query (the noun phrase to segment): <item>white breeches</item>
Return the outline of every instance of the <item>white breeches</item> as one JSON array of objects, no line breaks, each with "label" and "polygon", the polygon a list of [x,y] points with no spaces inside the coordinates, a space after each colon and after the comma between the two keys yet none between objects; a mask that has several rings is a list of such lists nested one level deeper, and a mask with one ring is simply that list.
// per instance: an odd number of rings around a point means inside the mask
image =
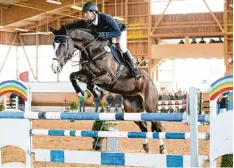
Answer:
[{"label": "white breeches", "polygon": [[119,46],[122,52],[123,53],[127,52],[128,48],[127,50],[127,31],[123,31],[122,33],[121,31],[121,36],[117,39],[119,43]]}]

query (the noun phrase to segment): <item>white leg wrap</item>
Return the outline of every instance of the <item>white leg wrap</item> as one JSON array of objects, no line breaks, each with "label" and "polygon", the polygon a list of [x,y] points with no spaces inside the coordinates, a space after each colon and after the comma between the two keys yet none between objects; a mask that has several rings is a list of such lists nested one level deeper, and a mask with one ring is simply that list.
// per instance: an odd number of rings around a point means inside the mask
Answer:
[{"label": "white leg wrap", "polygon": [[143,139],[143,144],[147,144],[148,143],[148,139]]},{"label": "white leg wrap", "polygon": [[159,139],[160,145],[160,146],[164,144],[163,139]]}]

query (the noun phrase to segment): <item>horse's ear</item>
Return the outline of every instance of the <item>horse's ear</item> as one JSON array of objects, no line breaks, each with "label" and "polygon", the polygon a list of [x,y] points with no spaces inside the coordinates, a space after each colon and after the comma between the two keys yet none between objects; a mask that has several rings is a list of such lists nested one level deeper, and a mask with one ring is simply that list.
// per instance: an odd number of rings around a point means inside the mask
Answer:
[{"label": "horse's ear", "polygon": [[50,30],[54,35],[57,30],[49,26],[48,26]]},{"label": "horse's ear", "polygon": [[68,35],[66,26],[62,25],[60,29],[60,33],[63,35]]}]

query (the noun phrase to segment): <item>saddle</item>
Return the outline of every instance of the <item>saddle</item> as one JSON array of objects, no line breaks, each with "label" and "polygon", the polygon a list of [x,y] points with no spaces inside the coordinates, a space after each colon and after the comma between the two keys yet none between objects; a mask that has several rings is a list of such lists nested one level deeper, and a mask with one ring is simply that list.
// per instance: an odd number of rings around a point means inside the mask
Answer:
[{"label": "saddle", "polygon": [[[115,43],[111,43],[103,48],[107,52],[112,53],[115,59],[118,63],[118,65],[115,77],[113,78],[115,79],[111,79],[110,74],[106,72],[107,73],[98,76],[93,79],[93,81],[95,84],[99,83],[99,84],[103,82],[104,81],[108,80],[108,82],[107,82],[109,86],[108,87],[110,91],[111,91],[113,87],[118,80],[122,74],[124,70],[125,66],[127,64],[124,59],[122,53],[121,53],[119,48],[118,45],[114,44]],[[101,55],[102,54],[100,54],[93,58],[95,58],[95,59]]]},{"label": "saddle", "polygon": [[113,42],[113,38],[110,44],[110,45],[104,47],[104,48],[107,52],[111,52],[113,55],[115,59],[118,63],[118,68],[116,72],[116,75],[114,79],[109,85],[109,90],[111,91],[113,87],[118,80],[122,74],[124,70],[125,66],[128,66],[127,62],[125,61],[121,52],[120,51],[119,44],[114,41]]},{"label": "saddle", "polygon": [[123,58],[122,54],[119,49],[118,44],[112,44],[111,47],[112,55],[113,53],[114,57],[119,64],[121,64],[125,65],[126,64],[124,59]]},{"label": "saddle", "polygon": [[113,42],[110,47],[111,49],[111,51],[116,61],[119,63],[118,68],[116,74],[116,76],[111,86],[112,88],[116,82],[120,77],[124,70],[124,68],[126,64],[125,60],[123,58],[122,54],[118,48],[117,44],[113,44]]}]

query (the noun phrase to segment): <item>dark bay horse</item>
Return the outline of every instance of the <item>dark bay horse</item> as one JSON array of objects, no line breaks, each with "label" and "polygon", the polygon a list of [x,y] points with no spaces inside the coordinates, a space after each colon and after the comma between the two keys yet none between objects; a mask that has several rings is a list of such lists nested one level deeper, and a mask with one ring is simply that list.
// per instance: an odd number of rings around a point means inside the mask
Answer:
[{"label": "dark bay horse", "polygon": [[[97,86],[103,89],[114,93],[121,94],[124,100],[124,109],[126,113],[157,112],[158,91],[154,83],[146,71],[140,70],[143,76],[143,77],[136,81],[131,74],[131,70],[128,66],[124,66],[122,73],[118,77],[120,64],[114,56],[112,52],[112,48],[113,44],[108,40],[98,40],[93,32],[88,29],[87,21],[81,20],[66,25],[57,30],[50,27],[51,33],[52,31],[55,36],[53,44],[55,52],[55,57],[53,58],[52,69],[54,73],[60,73],[67,61],[72,59],[76,50],[80,50],[80,63],[82,68],[79,71],[71,73],[70,78],[72,84],[77,94],[82,93],[83,95],[83,91],[78,85],[77,80],[87,84],[87,88],[96,96],[95,87]],[[162,127],[161,122],[152,122],[151,126],[152,132],[162,132]],[[139,127],[142,132],[147,132],[147,123],[143,121],[134,121]],[[162,138],[160,141],[160,153],[165,153],[166,151]],[[149,148],[147,140],[146,138],[143,147],[146,152],[149,152]]]}]

